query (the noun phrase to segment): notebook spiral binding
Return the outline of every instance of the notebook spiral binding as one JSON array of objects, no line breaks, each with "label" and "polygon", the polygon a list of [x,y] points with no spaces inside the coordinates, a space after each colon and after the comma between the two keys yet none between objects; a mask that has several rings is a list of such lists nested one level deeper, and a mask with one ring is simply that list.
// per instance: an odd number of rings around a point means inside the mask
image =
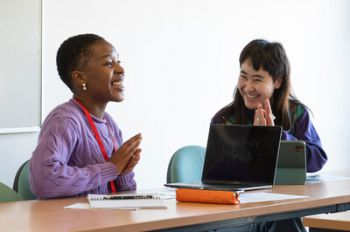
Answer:
[{"label": "notebook spiral binding", "polygon": [[112,196],[94,197],[93,197],[89,199],[93,201],[106,200],[159,200],[160,198],[161,197],[150,195],[114,195],[116,196]]}]

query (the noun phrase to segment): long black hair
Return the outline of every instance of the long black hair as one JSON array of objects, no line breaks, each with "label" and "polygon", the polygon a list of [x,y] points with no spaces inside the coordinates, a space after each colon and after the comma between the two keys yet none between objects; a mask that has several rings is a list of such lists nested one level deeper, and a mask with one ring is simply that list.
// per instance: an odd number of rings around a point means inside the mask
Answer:
[{"label": "long black hair", "polygon": [[[254,70],[258,71],[261,67],[270,74],[274,82],[280,78],[282,82],[280,88],[276,89],[275,90],[270,100],[272,111],[276,117],[275,122],[276,125],[280,125],[286,130],[290,129],[292,125],[292,114],[295,111],[298,104],[305,106],[295,96],[292,91],[290,79],[290,64],[284,48],[281,43],[275,42],[271,42],[261,39],[256,39],[247,44],[242,51],[239,58],[240,68],[247,59],[250,59]],[[214,116],[213,121],[218,121],[227,120],[231,114],[235,115],[235,119],[238,124],[247,124],[249,121],[247,110],[241,110],[246,109],[243,98],[236,86],[234,93],[233,101]]]}]

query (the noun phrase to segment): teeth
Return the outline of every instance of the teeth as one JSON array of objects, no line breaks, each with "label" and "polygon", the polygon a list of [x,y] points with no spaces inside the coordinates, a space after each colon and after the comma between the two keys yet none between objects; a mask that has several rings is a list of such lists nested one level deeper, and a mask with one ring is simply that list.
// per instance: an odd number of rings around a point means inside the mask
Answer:
[{"label": "teeth", "polygon": [[246,96],[249,98],[256,98],[257,96],[258,95],[253,95],[246,93]]},{"label": "teeth", "polygon": [[112,82],[112,85],[115,86],[122,84],[122,81],[116,81]]}]

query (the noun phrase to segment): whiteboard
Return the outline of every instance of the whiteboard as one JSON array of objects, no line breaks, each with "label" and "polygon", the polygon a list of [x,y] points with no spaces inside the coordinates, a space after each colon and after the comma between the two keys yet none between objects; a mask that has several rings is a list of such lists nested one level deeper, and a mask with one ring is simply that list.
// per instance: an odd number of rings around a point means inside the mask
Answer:
[{"label": "whiteboard", "polygon": [[0,29],[1,33],[0,54],[0,104],[1,108],[0,119],[0,133],[16,133],[37,131],[40,126],[41,120],[41,24],[41,0],[30,0],[26,1],[20,0],[0,0]]}]

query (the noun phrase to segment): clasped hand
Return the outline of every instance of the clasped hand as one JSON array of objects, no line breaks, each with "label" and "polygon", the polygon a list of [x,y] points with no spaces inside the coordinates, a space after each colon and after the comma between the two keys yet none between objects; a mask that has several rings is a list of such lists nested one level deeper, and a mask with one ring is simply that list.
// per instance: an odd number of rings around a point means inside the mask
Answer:
[{"label": "clasped hand", "polygon": [[142,138],[141,134],[139,133],[128,140],[122,144],[122,146],[113,153],[109,161],[113,163],[116,167],[118,174],[122,175],[131,172],[140,160],[141,148],[139,148],[140,144],[141,144]]},{"label": "clasped hand", "polygon": [[254,123],[252,123],[256,126],[274,126],[274,116],[271,109],[270,103],[268,99],[266,99],[264,103],[264,107],[263,105],[259,103],[258,106],[258,107],[255,111],[254,119]]}]

